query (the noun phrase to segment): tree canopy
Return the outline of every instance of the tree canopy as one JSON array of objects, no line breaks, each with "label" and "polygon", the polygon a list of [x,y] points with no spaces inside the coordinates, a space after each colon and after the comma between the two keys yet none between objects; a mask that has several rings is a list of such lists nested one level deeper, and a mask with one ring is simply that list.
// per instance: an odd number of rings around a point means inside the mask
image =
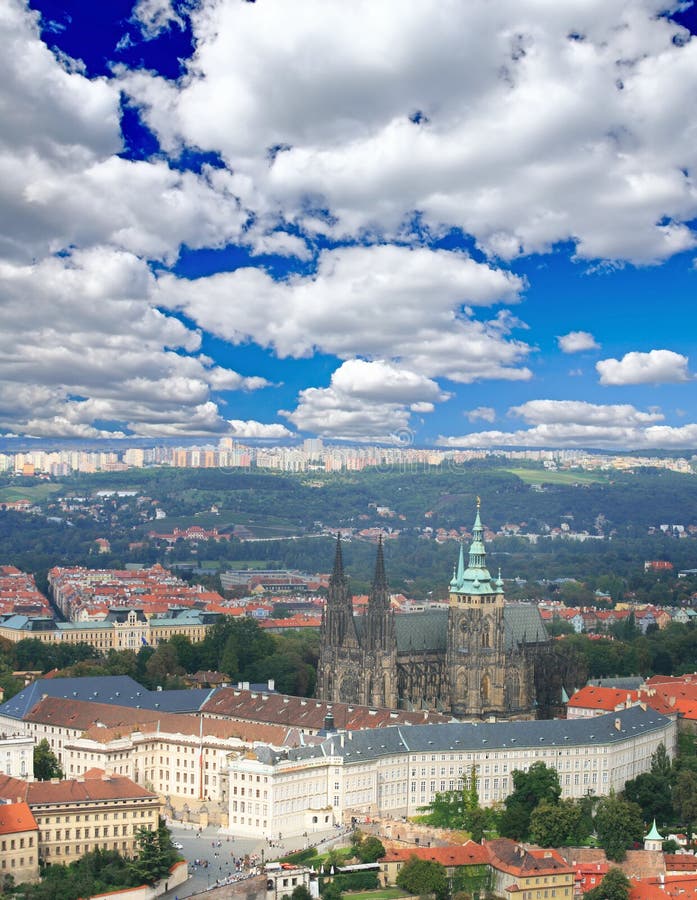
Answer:
[{"label": "tree canopy", "polygon": [[499,834],[517,840],[524,840],[529,837],[532,811],[543,801],[556,805],[561,795],[561,789],[557,772],[540,761],[531,765],[527,772],[515,769],[512,774],[513,791],[506,799],[498,824]]},{"label": "tree canopy", "polygon": [[397,885],[412,894],[420,895],[435,894],[437,900],[445,900],[448,893],[447,873],[445,867],[438,862],[420,859],[414,855],[407,861],[399,872],[396,879]]},{"label": "tree canopy", "polygon": [[63,779],[63,772],[57,757],[49,745],[48,740],[44,738],[34,747],[33,756],[34,777],[38,780],[49,780],[53,778]]}]

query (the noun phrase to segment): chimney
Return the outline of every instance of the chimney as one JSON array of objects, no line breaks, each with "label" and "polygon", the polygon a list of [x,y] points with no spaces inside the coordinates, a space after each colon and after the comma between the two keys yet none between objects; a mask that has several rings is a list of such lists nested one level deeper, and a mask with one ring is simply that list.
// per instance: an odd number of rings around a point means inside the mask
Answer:
[{"label": "chimney", "polygon": [[268,690],[271,691],[275,691],[275,680],[273,679],[268,679],[267,686]]},{"label": "chimney", "polygon": [[615,730],[617,731],[621,731],[621,720],[620,718],[616,718],[614,724]]}]

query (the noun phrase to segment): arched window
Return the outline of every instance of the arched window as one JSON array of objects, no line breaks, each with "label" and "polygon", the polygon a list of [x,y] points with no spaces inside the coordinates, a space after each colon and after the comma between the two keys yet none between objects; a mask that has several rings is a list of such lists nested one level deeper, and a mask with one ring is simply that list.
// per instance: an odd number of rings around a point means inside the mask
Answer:
[{"label": "arched window", "polygon": [[481,701],[483,705],[489,702],[490,694],[490,679],[488,674],[483,674],[480,683],[480,691]]}]

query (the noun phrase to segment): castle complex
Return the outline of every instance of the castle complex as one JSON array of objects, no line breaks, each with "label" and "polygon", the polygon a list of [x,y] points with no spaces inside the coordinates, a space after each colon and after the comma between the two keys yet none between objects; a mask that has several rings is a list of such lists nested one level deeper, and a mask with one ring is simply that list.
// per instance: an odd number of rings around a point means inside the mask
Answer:
[{"label": "castle complex", "polygon": [[535,715],[535,667],[549,641],[537,608],[526,604],[505,604],[501,575],[494,579],[488,570],[478,501],[467,565],[463,545],[449,588],[449,608],[395,616],[391,609],[381,541],[378,545],[375,574],[365,616],[354,616],[347,577],[344,573],[340,540],[337,547],[322,626],[317,682],[317,697],[323,700],[376,706],[436,709],[461,717],[529,718]]}]

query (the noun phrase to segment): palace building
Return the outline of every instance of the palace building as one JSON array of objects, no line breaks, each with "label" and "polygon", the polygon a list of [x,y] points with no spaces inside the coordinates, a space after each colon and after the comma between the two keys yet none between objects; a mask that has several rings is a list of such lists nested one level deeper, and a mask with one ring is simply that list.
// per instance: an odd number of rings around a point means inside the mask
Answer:
[{"label": "palace building", "polygon": [[316,693],[320,700],[409,709],[437,709],[461,717],[533,718],[536,709],[535,670],[550,642],[537,607],[525,603],[506,604],[501,576],[493,578],[488,569],[478,500],[468,559],[461,544],[458,563],[449,585],[449,608],[397,615],[391,609],[381,541],[378,545],[375,574],[365,616],[354,616],[348,580],[344,572],[340,538],[338,542],[322,626]]}]

